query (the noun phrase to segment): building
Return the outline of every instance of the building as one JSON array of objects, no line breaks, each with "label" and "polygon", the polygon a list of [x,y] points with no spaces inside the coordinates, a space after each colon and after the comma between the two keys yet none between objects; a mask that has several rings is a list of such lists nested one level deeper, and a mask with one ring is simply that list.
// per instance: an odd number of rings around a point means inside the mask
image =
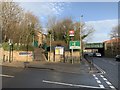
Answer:
[{"label": "building", "polygon": [[47,42],[47,35],[46,34],[42,34],[42,39],[43,43]]},{"label": "building", "polygon": [[108,57],[114,57],[118,54],[120,54],[120,38],[116,38],[114,39],[108,40],[104,42],[104,48],[105,56]]},{"label": "building", "polygon": [[46,34],[44,34],[40,31],[36,30],[35,32],[34,39],[34,46],[37,47],[40,45],[42,45],[45,41],[46,43],[46,36],[47,38]]}]

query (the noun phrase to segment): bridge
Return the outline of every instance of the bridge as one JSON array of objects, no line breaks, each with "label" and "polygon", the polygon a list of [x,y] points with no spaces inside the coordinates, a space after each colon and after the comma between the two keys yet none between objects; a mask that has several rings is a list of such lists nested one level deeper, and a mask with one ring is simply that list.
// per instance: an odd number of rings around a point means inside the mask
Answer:
[{"label": "bridge", "polygon": [[85,46],[85,50],[92,50],[93,52],[96,51],[102,54],[103,56],[104,54],[104,43],[86,43]]}]

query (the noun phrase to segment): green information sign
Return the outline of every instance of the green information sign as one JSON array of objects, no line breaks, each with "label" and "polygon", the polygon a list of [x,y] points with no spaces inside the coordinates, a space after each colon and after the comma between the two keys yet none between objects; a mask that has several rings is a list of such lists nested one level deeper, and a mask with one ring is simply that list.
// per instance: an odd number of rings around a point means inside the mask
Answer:
[{"label": "green information sign", "polygon": [[80,41],[70,41],[69,44],[69,49],[80,49]]},{"label": "green information sign", "polygon": [[103,43],[87,43],[85,46],[85,48],[103,48]]}]

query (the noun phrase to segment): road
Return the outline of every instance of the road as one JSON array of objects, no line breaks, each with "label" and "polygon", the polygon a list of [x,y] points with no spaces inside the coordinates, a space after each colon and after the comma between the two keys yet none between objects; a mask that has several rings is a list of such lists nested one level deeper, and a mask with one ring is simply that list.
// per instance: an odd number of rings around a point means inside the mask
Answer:
[{"label": "road", "polygon": [[[93,60],[94,64],[101,68],[101,69],[105,71],[105,74],[103,74],[106,79],[107,77],[107,80],[111,82],[111,84],[117,88],[118,88],[118,82],[119,80],[118,75],[120,75],[120,72],[118,72],[118,66],[120,65],[119,62],[115,61],[115,59],[109,58],[104,58],[94,57]],[[106,82],[107,82],[107,81],[106,80]]]},{"label": "road", "polygon": [[[2,83],[3,88],[79,88],[81,90],[113,90],[108,86],[110,85],[108,85],[103,82],[102,82],[98,79],[102,79],[102,77],[98,77],[98,75],[88,74],[90,73],[86,74],[82,74],[84,73],[79,74],[67,73],[59,72],[52,70],[45,70],[29,68],[25,69],[20,68],[4,67],[3,68],[3,73],[1,74],[0,75],[3,79],[2,80],[3,85]],[[104,86],[101,84],[105,84]]]}]

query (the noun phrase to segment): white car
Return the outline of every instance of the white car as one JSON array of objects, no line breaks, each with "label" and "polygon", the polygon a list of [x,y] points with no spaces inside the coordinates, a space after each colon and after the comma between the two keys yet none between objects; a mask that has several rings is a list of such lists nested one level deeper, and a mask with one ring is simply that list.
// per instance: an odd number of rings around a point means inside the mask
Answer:
[{"label": "white car", "polygon": [[101,53],[94,53],[93,56],[100,57],[102,56]]}]

